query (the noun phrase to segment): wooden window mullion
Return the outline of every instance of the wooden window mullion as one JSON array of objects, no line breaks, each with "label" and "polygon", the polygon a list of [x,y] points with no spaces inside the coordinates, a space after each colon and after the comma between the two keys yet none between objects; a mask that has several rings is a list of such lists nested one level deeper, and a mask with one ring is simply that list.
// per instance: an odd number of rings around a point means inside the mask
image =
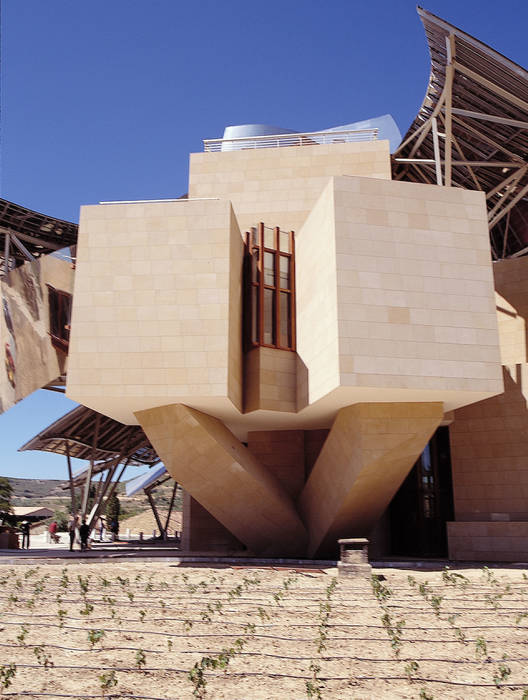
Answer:
[{"label": "wooden window mullion", "polygon": [[275,246],[274,257],[274,280],[275,286],[274,293],[275,306],[274,323],[274,345],[280,348],[280,259],[279,248],[280,244],[279,235],[280,227],[275,227],[274,232],[274,242]]},{"label": "wooden window mullion", "polygon": [[294,231],[290,231],[290,262],[289,277],[290,299],[290,313],[291,335],[291,349],[296,350],[296,309],[295,286],[295,247]]},{"label": "wooden window mullion", "polygon": [[259,252],[258,271],[259,269],[258,310],[258,340],[259,344],[263,344],[264,338],[264,223],[260,221],[258,228]]},{"label": "wooden window mullion", "polygon": [[[246,266],[248,280],[245,293],[246,305],[249,309],[244,322],[249,327],[243,337],[249,340],[246,347],[262,346],[290,350],[294,351],[296,346],[295,265],[294,232],[283,233],[282,237],[288,236],[289,249],[281,250],[281,234],[280,227],[273,227],[273,242],[266,243],[264,222],[260,222],[257,228],[248,233],[246,241],[246,252],[249,265]],[[281,331],[281,315],[287,314],[283,335]],[[284,287],[281,279],[281,273],[285,277]],[[253,320],[255,324],[255,338],[253,334]],[[265,313],[265,301],[269,307]],[[281,263],[285,269],[281,272]]]}]

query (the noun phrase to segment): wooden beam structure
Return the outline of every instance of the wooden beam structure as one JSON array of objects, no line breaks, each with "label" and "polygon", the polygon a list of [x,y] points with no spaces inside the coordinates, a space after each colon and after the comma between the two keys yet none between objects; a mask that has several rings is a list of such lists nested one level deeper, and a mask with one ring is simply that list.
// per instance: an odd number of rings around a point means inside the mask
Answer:
[{"label": "wooden beam structure", "polygon": [[69,482],[71,501],[71,512],[73,517],[76,518],[77,516],[77,506],[75,496],[75,488],[73,480],[72,471],[71,461],[69,449],[69,444],[67,439],[65,443],[66,454]]},{"label": "wooden beam structure", "polygon": [[161,520],[155,503],[152,497],[151,489],[145,489],[145,493],[146,495],[157,523],[162,539],[165,539],[164,529]]},{"label": "wooden beam structure", "polygon": [[[0,249],[3,253],[4,259],[10,262],[11,267],[16,267],[28,260],[32,260],[46,254],[76,245],[78,232],[78,225],[39,213],[4,199],[0,199]],[[8,267],[4,264],[3,276]]]},{"label": "wooden beam structure", "polygon": [[[431,76],[424,101],[413,123],[393,156],[393,179],[438,184],[481,190],[486,194],[492,255],[498,259],[518,254],[528,246],[528,72],[478,40],[422,8],[417,8],[425,29],[431,55]],[[443,133],[439,133],[439,120],[443,121]]]},{"label": "wooden beam structure", "polygon": [[165,535],[168,531],[171,516],[178,487],[178,484],[175,480],[173,487],[171,498],[167,515],[164,529]]},{"label": "wooden beam structure", "polygon": [[86,516],[87,509],[90,490],[94,468],[96,451],[100,425],[100,414],[97,414],[96,418],[95,429],[93,436],[92,451],[90,458],[89,468],[85,483],[81,509],[81,519],[84,520]]}]

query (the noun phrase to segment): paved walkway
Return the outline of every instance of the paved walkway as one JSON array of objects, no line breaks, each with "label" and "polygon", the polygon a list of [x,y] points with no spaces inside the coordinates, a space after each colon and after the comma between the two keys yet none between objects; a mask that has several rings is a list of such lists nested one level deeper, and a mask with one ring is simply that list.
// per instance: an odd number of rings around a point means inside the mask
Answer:
[{"label": "paved walkway", "polygon": [[185,552],[180,550],[174,541],[164,541],[160,540],[148,542],[138,540],[114,542],[92,542],[89,550],[82,552],[76,543],[74,551],[69,552],[69,539],[67,533],[61,533],[59,544],[48,543],[46,533],[31,536],[29,549],[0,549],[0,564],[7,565],[37,563],[45,559],[47,563],[61,564],[68,560],[90,563],[114,561],[115,562],[135,560],[150,561],[168,561],[178,564],[240,566],[291,566],[312,568],[331,567],[337,564],[333,560],[316,561],[298,559],[256,558],[247,552]]}]

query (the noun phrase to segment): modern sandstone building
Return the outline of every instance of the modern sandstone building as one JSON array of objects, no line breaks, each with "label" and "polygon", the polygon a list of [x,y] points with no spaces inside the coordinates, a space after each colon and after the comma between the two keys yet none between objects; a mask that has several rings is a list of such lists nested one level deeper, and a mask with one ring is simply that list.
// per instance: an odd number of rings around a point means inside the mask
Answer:
[{"label": "modern sandstone building", "polygon": [[528,556],[528,418],[525,394],[527,371],[526,345],[528,212],[524,198],[528,190],[528,145],[521,130],[528,128],[528,74],[488,47],[421,9],[433,61],[430,87],[418,116],[396,151],[385,137],[390,120],[305,134],[274,128],[239,127],[190,156],[188,196],[175,200],[107,203],[81,207],[67,370],[67,396],[89,408],[126,425],[139,424],[170,475],[185,489],[183,545],[192,550],[243,548],[258,555],[334,557],[339,537],[370,536],[374,555],[450,556],[457,559],[519,560]]}]

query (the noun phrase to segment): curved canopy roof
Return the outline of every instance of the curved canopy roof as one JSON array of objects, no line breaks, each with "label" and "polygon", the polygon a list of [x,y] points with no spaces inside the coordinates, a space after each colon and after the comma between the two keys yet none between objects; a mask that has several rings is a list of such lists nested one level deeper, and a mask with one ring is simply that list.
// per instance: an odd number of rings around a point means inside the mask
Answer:
[{"label": "curved canopy roof", "polygon": [[[77,245],[78,225],[73,223],[54,218],[34,211],[4,199],[0,199],[0,255],[3,255],[5,238],[7,233],[13,233],[34,258],[67,247]],[[10,247],[10,260],[16,265],[22,264],[27,258],[23,251],[15,245]]]},{"label": "curved canopy roof", "polygon": [[108,461],[114,460],[121,455],[123,459],[127,457],[129,466],[150,466],[157,464],[160,460],[140,426],[134,425],[125,425],[83,406],[78,406],[48,427],[21,447],[18,451],[38,450],[56,453],[82,459],[93,460],[100,463],[94,473],[105,469]]},{"label": "curved canopy roof", "polygon": [[486,192],[492,252],[495,259],[528,253],[528,72],[485,44],[423,9],[417,8],[425,29],[431,56],[431,75],[424,102],[393,158],[393,178],[398,179],[457,186]]}]

